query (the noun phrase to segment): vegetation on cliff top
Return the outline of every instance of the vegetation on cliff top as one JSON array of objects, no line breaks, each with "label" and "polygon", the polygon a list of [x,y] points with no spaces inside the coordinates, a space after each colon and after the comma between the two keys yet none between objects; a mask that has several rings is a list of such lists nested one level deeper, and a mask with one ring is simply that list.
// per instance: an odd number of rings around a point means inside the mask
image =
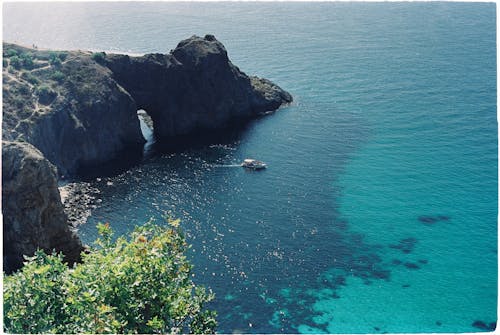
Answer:
[{"label": "vegetation on cliff top", "polygon": [[191,266],[184,254],[189,247],[179,227],[179,220],[169,221],[170,227],[160,227],[151,222],[135,229],[128,239],[121,237],[113,241],[112,232],[108,224],[98,224],[99,236],[96,242],[96,248],[83,255],[83,262],[70,269],[63,261],[61,254],[46,255],[42,250],[29,258],[22,269],[13,275],[4,277],[4,332],[12,333],[215,333],[215,312],[203,308],[214,297],[212,293],[207,293],[203,287],[195,286],[191,279]]}]

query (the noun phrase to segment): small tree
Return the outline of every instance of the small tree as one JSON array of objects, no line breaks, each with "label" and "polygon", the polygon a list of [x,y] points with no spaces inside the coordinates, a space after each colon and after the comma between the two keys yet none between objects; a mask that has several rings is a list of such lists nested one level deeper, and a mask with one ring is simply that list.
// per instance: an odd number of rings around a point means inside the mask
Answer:
[{"label": "small tree", "polygon": [[10,59],[10,65],[16,69],[19,70],[21,68],[22,64],[21,58],[17,56],[12,56]]},{"label": "small tree", "polygon": [[188,248],[184,236],[178,227],[179,220],[170,221],[170,227],[160,227],[150,223],[135,229],[128,239],[121,237],[114,242],[109,224],[98,224],[99,238],[96,242],[97,247],[87,254],[82,255],[82,262],[71,269],[63,263],[61,254],[47,255],[40,251],[30,258],[22,269],[13,275],[4,277],[4,331],[11,333],[195,333],[214,333],[216,325],[215,312],[204,310],[204,305],[213,298],[213,294],[207,293],[204,288],[195,286],[191,279],[191,266],[185,255]]},{"label": "small tree", "polygon": [[97,53],[93,53],[91,57],[94,61],[100,64],[103,64],[105,62],[106,54],[103,52],[95,52]]},{"label": "small tree", "polygon": [[51,52],[51,54],[49,56],[49,64],[53,66],[57,66],[61,65],[61,61],[57,53]]},{"label": "small tree", "polygon": [[64,80],[66,76],[60,71],[55,71],[50,77],[51,79],[56,81],[58,82],[62,82]]},{"label": "small tree", "polygon": [[14,49],[9,48],[9,49],[4,50],[3,52],[3,56],[8,58],[13,56],[17,56],[18,54],[18,52]]},{"label": "small tree", "polygon": [[34,61],[33,54],[29,53],[22,53],[20,56],[22,62],[22,66],[27,69],[32,69],[34,66]]},{"label": "small tree", "polygon": [[21,78],[25,80],[34,85],[38,85],[40,82],[32,73],[28,72],[23,72],[21,76]]}]

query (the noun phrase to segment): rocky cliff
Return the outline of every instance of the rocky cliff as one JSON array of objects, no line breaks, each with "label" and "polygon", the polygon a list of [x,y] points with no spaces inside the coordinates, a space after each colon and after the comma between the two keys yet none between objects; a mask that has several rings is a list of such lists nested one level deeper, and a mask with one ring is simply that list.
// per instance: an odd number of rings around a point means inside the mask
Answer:
[{"label": "rocky cliff", "polygon": [[[4,43],[4,56],[6,51],[16,55],[5,57],[3,76],[3,138],[7,140],[21,140],[31,143],[42,152],[47,159],[57,166],[60,174],[72,174],[80,167],[95,165],[115,157],[122,151],[132,148],[141,148],[144,142],[137,119],[135,102],[126,91],[113,80],[110,70],[92,60],[91,54],[76,52],[64,53],[64,62],[59,58],[63,53],[29,50]],[[16,66],[16,60],[21,58],[31,54],[31,62],[25,62]]]},{"label": "rocky cliff", "polygon": [[113,73],[115,80],[131,94],[139,108],[146,110],[153,120],[155,136],[161,139],[187,134],[200,130],[207,130],[220,128],[235,120],[247,119],[266,112],[275,110],[283,104],[293,101],[291,95],[266,79],[248,76],[232,64],[223,45],[212,35],[207,35],[203,38],[194,36],[180,42],[170,54],[150,54],[140,57],[130,57],[126,55],[107,55],[105,63]]},{"label": "rocky cliff", "polygon": [[3,253],[4,271],[9,273],[21,267],[23,260],[23,255],[32,256],[38,247],[49,253],[54,249],[64,253],[66,261],[71,263],[78,260],[83,249],[79,238],[69,229],[57,186],[57,177],[55,167],[45,159],[40,152],[28,143],[2,141],[2,203],[3,225]]},{"label": "rocky cliff", "polygon": [[4,42],[3,85],[3,139],[12,141],[21,140],[31,143],[42,152],[45,157],[57,167],[60,174],[74,174],[79,168],[97,165],[117,157],[124,152],[140,152],[144,142],[136,112],[144,108],[153,120],[155,136],[163,140],[180,135],[188,135],[199,130],[212,130],[226,126],[229,122],[247,119],[268,111],[272,111],[293,100],[289,94],[268,80],[247,76],[231,63],[223,46],[213,35],[207,35],[203,38],[195,36],[180,42],[170,54],[149,54],[139,57],[111,54],[74,51],[70,52],[58,52],[29,49]]}]

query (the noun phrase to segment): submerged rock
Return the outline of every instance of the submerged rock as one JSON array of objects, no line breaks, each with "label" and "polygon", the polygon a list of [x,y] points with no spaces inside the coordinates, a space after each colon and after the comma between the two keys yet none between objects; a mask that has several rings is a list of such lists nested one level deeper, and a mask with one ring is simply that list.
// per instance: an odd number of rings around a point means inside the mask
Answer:
[{"label": "submerged rock", "polygon": [[71,263],[79,260],[80,254],[83,249],[81,242],[74,232],[69,228],[57,186],[57,180],[56,169],[42,155],[38,150],[28,143],[2,141],[2,203],[3,225],[3,253],[4,271],[9,273],[21,267],[24,261],[23,255],[32,256],[37,249],[42,249],[49,253],[54,249],[64,253],[66,261]]},{"label": "submerged rock", "polygon": [[450,219],[450,217],[445,215],[440,215],[432,216],[422,215],[424,216],[419,216],[418,219],[421,223],[428,225],[432,225],[440,221],[449,221]]},{"label": "submerged rock", "polygon": [[417,239],[412,237],[408,237],[410,238],[401,239],[398,244],[393,244],[389,245],[390,248],[397,249],[401,250],[402,252],[407,254],[412,252],[417,242]]},{"label": "submerged rock", "polygon": [[494,331],[496,328],[496,322],[492,322],[488,324],[486,322],[479,320],[477,320],[472,323],[473,328],[474,327],[485,331]]}]

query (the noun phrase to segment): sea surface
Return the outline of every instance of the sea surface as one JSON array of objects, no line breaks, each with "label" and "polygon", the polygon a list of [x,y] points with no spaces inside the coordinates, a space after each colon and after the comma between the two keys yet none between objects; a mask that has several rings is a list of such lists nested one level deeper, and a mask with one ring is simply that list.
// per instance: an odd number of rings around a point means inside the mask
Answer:
[{"label": "sea surface", "polygon": [[[42,48],[103,50],[129,53],[168,52],[189,35],[214,34],[225,46],[232,61],[246,73],[266,77],[292,93],[295,102],[275,113],[212,139],[209,143],[163,154],[150,143],[143,162],[127,170],[89,178],[94,200],[85,223],[78,230],[86,244],[95,239],[97,221],[110,222],[115,231],[123,234],[152,217],[162,224],[164,214],[180,218],[190,244],[196,282],[212,289],[217,297],[211,307],[218,311],[219,333],[351,333],[480,332],[478,320],[487,325],[497,320],[497,266],[498,164],[496,97],[496,9],[494,3],[251,3],[52,3],[3,3],[3,40]],[[267,162],[266,171],[247,171],[236,165],[249,156]]]}]

